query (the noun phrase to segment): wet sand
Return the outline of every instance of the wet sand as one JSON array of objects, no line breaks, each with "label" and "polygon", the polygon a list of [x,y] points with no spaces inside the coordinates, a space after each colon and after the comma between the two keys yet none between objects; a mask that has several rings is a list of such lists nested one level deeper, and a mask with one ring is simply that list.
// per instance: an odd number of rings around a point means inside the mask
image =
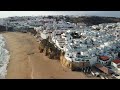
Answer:
[{"label": "wet sand", "polygon": [[[7,48],[9,49],[10,53],[10,62],[7,69],[8,71],[6,77],[8,79],[92,79],[90,78],[89,78],[81,72],[73,72],[66,68],[63,68],[59,61],[57,60],[51,60],[42,53],[39,53],[38,46],[38,44],[35,38],[27,33],[11,32],[7,32],[3,34],[7,42]],[[97,78],[92,78],[95,79]]]}]

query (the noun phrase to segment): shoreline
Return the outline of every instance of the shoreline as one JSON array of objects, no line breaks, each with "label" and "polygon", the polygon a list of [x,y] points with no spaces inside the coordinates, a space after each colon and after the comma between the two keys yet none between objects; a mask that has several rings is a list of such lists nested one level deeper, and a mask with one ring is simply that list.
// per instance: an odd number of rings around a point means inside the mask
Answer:
[{"label": "shoreline", "polygon": [[0,48],[4,50],[4,55],[1,50],[1,54],[2,53],[0,58],[4,57],[3,58],[5,59],[0,61],[3,63],[0,63],[2,66],[0,68],[0,78],[2,79],[6,79],[7,72],[7,68],[9,63],[10,57],[10,51],[8,49],[7,45],[6,40],[2,33],[0,33],[0,37],[4,38],[2,40],[2,41],[4,44],[4,46],[0,46],[2,47]]},{"label": "shoreline", "polygon": [[[10,51],[8,46],[7,39],[3,36],[4,37],[5,45],[4,47],[9,53],[8,52],[9,58],[6,69],[8,72],[8,67],[10,60]],[[6,79],[7,73],[6,71],[5,79]]]},{"label": "shoreline", "polygon": [[[23,37],[26,37],[22,34],[19,33],[18,35],[20,34],[20,36],[19,36],[15,35],[18,33],[14,32],[16,33],[12,32],[7,32],[2,35],[5,37],[6,41],[6,47],[9,51],[10,52],[10,56],[9,63],[7,67],[7,71],[8,71],[6,75],[6,79],[31,79],[30,74],[31,76],[31,66],[28,59],[28,54],[27,56],[26,51],[27,48],[26,43],[28,42],[24,41]],[[14,38],[15,37],[17,38]]]}]

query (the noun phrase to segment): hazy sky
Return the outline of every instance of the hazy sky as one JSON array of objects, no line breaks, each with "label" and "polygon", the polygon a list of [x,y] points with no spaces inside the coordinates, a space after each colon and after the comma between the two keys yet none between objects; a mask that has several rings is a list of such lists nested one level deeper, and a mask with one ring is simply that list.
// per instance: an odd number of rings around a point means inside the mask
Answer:
[{"label": "hazy sky", "polygon": [[89,17],[89,15],[104,16],[114,16],[112,17],[116,16],[114,17],[120,17],[120,11],[0,11],[0,18],[2,18],[12,16],[32,16],[47,15],[88,15]]}]

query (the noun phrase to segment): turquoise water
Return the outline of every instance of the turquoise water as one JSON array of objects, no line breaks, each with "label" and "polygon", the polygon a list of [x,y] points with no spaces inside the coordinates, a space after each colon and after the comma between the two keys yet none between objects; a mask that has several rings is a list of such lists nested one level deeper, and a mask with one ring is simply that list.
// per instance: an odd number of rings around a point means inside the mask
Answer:
[{"label": "turquoise water", "polygon": [[2,34],[0,34],[0,79],[5,79],[5,77],[7,73],[7,66],[9,62],[10,54],[9,56],[9,52],[6,48],[5,50],[5,40]]}]

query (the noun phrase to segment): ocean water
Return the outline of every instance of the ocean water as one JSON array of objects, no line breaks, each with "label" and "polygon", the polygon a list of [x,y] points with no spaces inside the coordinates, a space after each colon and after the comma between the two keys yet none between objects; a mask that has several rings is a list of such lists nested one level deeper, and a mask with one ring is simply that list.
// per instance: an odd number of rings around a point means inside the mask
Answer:
[{"label": "ocean water", "polygon": [[5,39],[1,33],[0,36],[0,79],[5,79],[5,77],[7,73],[7,66],[9,62],[9,58],[10,58],[9,52],[5,47]]}]

